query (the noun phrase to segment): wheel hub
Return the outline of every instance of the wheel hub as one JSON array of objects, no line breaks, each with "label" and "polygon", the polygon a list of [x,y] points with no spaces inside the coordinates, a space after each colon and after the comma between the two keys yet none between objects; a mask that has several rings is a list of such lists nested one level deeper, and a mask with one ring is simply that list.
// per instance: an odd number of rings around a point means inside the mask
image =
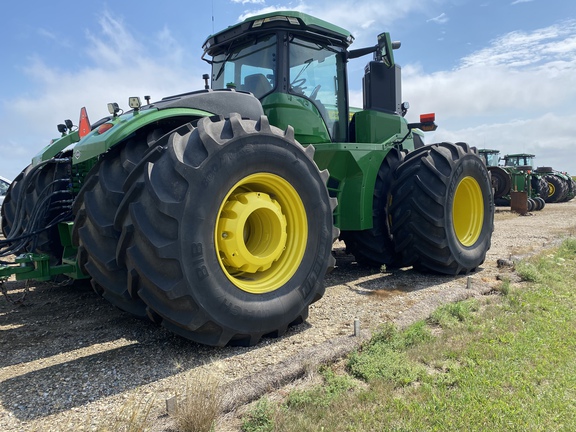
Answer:
[{"label": "wheel hub", "polygon": [[252,273],[269,269],[280,256],[285,248],[287,236],[286,229],[286,219],[278,202],[265,193],[259,192],[238,193],[230,198],[224,207],[220,218],[219,229],[220,233],[218,243],[222,261],[225,265],[243,272]]},{"label": "wheel hub", "polygon": [[482,192],[479,183],[472,177],[469,176],[462,179],[456,190],[453,203],[453,225],[455,233],[459,241],[465,246],[471,246],[477,241],[481,234],[484,217],[484,208]]},{"label": "wheel hub", "polygon": [[306,209],[297,191],[286,179],[270,173],[255,173],[243,178],[235,184],[224,198],[217,215],[214,236],[218,259],[223,272],[234,285],[243,291],[254,294],[268,293],[280,288],[290,279],[299,268],[305,253],[308,236],[308,227]]}]

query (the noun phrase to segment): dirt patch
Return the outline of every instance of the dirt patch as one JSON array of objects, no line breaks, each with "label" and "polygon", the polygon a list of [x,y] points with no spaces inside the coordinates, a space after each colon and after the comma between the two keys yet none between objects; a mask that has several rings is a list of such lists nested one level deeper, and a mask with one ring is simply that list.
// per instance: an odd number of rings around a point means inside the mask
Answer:
[{"label": "dirt patch", "polygon": [[[152,417],[158,421],[157,431],[169,427],[164,401],[183,391],[188,375],[206,371],[217,375],[226,389],[226,408],[231,411],[261,394],[304,376],[318,363],[334,360],[352,349],[384,322],[393,322],[403,326],[425,317],[440,304],[490,292],[499,283],[496,277],[511,270],[507,267],[498,268],[497,259],[512,261],[550,245],[559,238],[576,234],[576,202],[549,205],[529,216],[520,216],[498,208],[491,249],[483,266],[470,276],[448,277],[417,273],[410,269],[382,272],[359,266],[339,242],[333,245],[338,267],[326,278],[326,296],[311,306],[308,321],[291,329],[280,339],[266,339],[256,346],[248,348],[233,347],[215,348],[199,345],[177,337],[147,322],[137,320],[115,308],[94,293],[88,284],[63,285],[44,283],[27,286],[25,282],[9,281],[5,285],[11,296],[18,296],[28,289],[24,303],[13,304],[0,297],[0,431],[90,430],[104,417],[109,417],[132,398],[155,397]],[[360,320],[361,337],[353,337],[354,319]],[[235,428],[232,421],[218,429]]]}]

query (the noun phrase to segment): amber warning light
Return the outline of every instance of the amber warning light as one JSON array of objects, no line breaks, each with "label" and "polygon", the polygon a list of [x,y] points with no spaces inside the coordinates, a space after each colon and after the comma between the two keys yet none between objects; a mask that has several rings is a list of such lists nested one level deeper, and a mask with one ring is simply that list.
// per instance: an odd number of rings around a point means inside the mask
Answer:
[{"label": "amber warning light", "polygon": [[426,114],[420,114],[420,123],[412,123],[407,126],[411,129],[416,128],[426,132],[429,131],[434,131],[437,129],[437,125],[435,123],[435,113],[430,113]]},{"label": "amber warning light", "polygon": [[420,122],[423,123],[430,123],[435,121],[435,113],[430,113],[426,114],[421,114],[420,117]]}]

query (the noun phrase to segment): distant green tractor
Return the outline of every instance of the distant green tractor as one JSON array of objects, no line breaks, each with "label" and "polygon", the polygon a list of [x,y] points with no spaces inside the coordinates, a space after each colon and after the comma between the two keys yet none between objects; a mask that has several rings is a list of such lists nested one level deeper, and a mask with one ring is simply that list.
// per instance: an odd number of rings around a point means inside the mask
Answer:
[{"label": "distant green tractor", "polygon": [[[130,110],[124,111],[115,103],[109,104],[110,116],[90,125],[83,109],[78,130],[69,121],[58,127],[63,136],[41,151],[13,182],[2,207],[2,227],[10,245],[3,253],[22,253],[15,266],[0,268],[0,275],[47,280],[57,275],[90,279],[95,291],[120,308],[195,341],[211,345],[253,345],[265,336],[281,336],[289,326],[307,319],[309,305],[323,297],[325,273],[333,267],[332,243],[339,235],[358,262],[379,266],[408,267],[452,275],[471,272],[483,263],[491,242],[494,210],[489,173],[475,149],[464,143],[423,145],[423,130],[435,130],[434,115],[423,115],[418,123],[408,123],[404,117],[409,105],[401,101],[401,71],[392,52],[401,45],[382,32],[373,46],[349,51],[353,36],[342,28],[299,12],[277,12],[251,17],[207,38],[203,58],[211,67],[211,89],[206,75],[206,89],[142,104],[138,97],[129,98]],[[349,108],[347,62],[367,54],[374,57],[365,68],[363,110]]]},{"label": "distant green tractor", "polygon": [[550,167],[538,167],[535,171],[547,181],[549,188],[549,192],[545,202],[554,203],[571,201],[576,195],[576,183],[568,173],[554,170]]},{"label": "distant green tractor", "polygon": [[[528,154],[512,154],[506,155],[502,158],[499,157],[499,150],[489,149],[480,149],[479,153],[484,159],[489,171],[490,171],[492,184],[494,191],[495,202],[497,205],[510,206],[511,200],[511,192],[526,192],[527,196],[527,211],[535,211],[543,209],[545,205],[545,199],[548,195],[548,185],[542,175],[534,172],[532,168],[534,155]],[[499,165],[502,160],[504,165]]]}]

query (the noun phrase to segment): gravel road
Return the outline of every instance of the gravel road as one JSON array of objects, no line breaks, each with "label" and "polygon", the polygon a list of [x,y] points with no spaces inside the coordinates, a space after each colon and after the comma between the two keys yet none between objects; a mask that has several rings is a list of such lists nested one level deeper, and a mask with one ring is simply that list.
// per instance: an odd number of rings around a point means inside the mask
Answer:
[{"label": "gravel road", "polygon": [[[563,237],[576,235],[576,201],[546,205],[544,210],[522,217],[502,208],[497,209],[492,247],[482,268],[468,276],[453,277],[425,275],[406,269],[386,273],[360,267],[346,254],[342,242],[333,245],[338,267],[326,279],[326,296],[311,307],[309,321],[293,328],[282,338],[265,340],[251,348],[215,348],[198,345],[175,336],[146,322],[136,320],[116,309],[95,294],[88,284],[60,285],[49,283],[29,284],[11,280],[4,284],[13,300],[27,291],[23,304],[13,304],[3,296],[0,300],[0,431],[67,431],[94,430],[102,418],[109,418],[131,399],[142,400],[153,397],[151,416],[158,423],[154,430],[170,430],[170,419],[166,416],[165,401],[184,390],[187,378],[206,372],[217,376],[226,392],[225,406],[231,410],[266,390],[283,385],[317,362],[332,359],[351,349],[381,323],[391,321],[403,326],[424,317],[439,304],[474,295],[482,295],[491,291],[500,272],[510,271],[496,267],[496,260],[519,257],[533,253]],[[352,337],[354,318],[359,319],[363,331],[360,337]]]}]

